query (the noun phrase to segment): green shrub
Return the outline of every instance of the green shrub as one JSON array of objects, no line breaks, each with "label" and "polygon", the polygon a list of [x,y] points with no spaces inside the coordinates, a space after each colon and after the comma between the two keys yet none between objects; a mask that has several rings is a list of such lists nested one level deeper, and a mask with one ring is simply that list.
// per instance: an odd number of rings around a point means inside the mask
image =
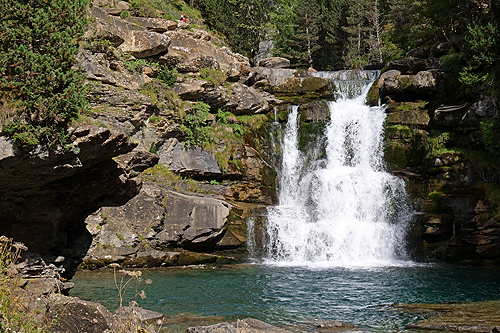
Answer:
[{"label": "green shrub", "polygon": [[169,70],[167,66],[164,66],[158,75],[158,79],[160,80],[169,86],[169,87],[173,87],[177,81],[177,75],[178,73],[176,67],[171,70]]},{"label": "green shrub", "polygon": [[[152,66],[144,59],[136,59],[132,60],[128,60],[124,61],[124,65],[129,71],[133,72],[138,73],[142,72],[142,69],[146,66]],[[155,66],[153,65],[152,65],[153,67]]]},{"label": "green shrub", "polygon": [[129,12],[127,10],[123,10],[120,14],[120,17],[123,19],[129,18],[131,16]]},{"label": "green shrub", "polygon": [[183,121],[181,128],[186,137],[185,144],[189,147],[193,145],[198,145],[202,146],[214,141],[213,127],[209,126],[208,121],[210,118],[210,112],[209,114],[210,106],[203,102],[198,102],[193,108],[193,114],[187,114]]},{"label": "green shrub", "polygon": [[2,18],[0,22],[0,94],[9,96],[9,100],[19,100],[18,121],[9,127],[8,133],[14,136],[16,140],[23,140],[22,144],[30,147],[39,143],[61,144],[60,139],[68,139],[65,132],[71,120],[87,107],[84,85],[85,77],[81,72],[72,68],[79,49],[79,41],[88,22],[86,14],[87,0],[68,1],[64,0],[40,0],[35,2],[22,0],[1,0]]}]

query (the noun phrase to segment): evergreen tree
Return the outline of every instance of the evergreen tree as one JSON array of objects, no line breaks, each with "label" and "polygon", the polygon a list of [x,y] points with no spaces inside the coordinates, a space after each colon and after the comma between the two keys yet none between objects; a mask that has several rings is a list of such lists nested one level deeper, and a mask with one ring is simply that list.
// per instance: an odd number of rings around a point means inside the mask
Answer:
[{"label": "evergreen tree", "polygon": [[294,35],[289,40],[290,47],[288,57],[294,59],[297,66],[308,67],[312,67],[315,54],[322,46],[318,43],[321,24],[322,19],[320,7],[313,1],[300,0],[297,5],[295,10],[296,14],[296,20],[293,25],[294,31]]},{"label": "evergreen tree", "polygon": [[252,58],[258,49],[258,46],[266,34],[266,25],[268,21],[269,14],[273,11],[273,8],[267,0],[198,0],[202,3],[197,6],[202,12],[209,26],[222,33],[227,37],[232,48],[236,51],[246,55]]},{"label": "evergreen tree", "polygon": [[87,22],[86,9],[88,0],[0,0],[0,9],[2,16],[0,23],[0,99],[4,102],[17,103],[18,117],[2,127],[3,131],[11,134],[22,144],[27,146],[37,144],[43,139],[51,144],[64,137],[67,125],[82,110],[87,106],[83,90],[84,76],[72,68],[79,48],[78,38],[82,35]]},{"label": "evergreen tree", "polygon": [[369,52],[369,45],[368,40],[369,30],[368,4],[368,0],[352,2],[349,7],[347,15],[347,25],[343,26],[344,31],[347,33],[347,37],[343,59],[347,68],[360,69],[364,66],[367,65],[370,59]]}]

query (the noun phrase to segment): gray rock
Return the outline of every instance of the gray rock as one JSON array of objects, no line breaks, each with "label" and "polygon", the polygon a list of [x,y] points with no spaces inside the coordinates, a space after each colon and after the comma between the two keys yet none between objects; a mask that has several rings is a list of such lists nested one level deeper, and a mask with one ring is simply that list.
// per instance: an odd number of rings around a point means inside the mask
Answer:
[{"label": "gray rock", "polygon": [[194,101],[202,99],[203,94],[206,88],[210,87],[210,85],[207,81],[197,80],[188,80],[184,83],[181,83],[176,85],[173,90],[176,93],[182,98],[186,100],[190,100]]},{"label": "gray rock", "polygon": [[84,301],[74,297],[70,297],[59,295],[53,295],[48,300],[47,312],[44,317],[45,322],[51,323],[50,328],[51,332],[100,333],[107,331],[113,331],[118,328],[119,324],[113,315],[102,305],[94,302]]},{"label": "gray rock", "polygon": [[248,318],[246,319],[236,321],[238,322],[228,323],[222,323],[209,326],[195,327],[191,327],[185,330],[186,333],[287,333],[291,332],[268,324],[259,320]]},{"label": "gray rock", "polygon": [[177,64],[178,71],[183,72],[199,72],[201,69],[206,68],[213,70],[217,70],[221,68],[218,62],[214,57],[201,55],[182,63]]},{"label": "gray rock", "polygon": [[[150,257],[154,259],[165,258],[170,255],[163,251],[155,250],[170,247],[184,248],[189,250],[206,249],[213,248],[219,237],[223,232],[229,212],[229,207],[224,201],[209,197],[190,195],[178,193],[153,184],[144,184],[140,193],[123,206],[115,207],[104,207],[97,211],[86,219],[87,227],[93,235],[92,245],[86,259],[101,259],[111,262],[120,262],[126,259],[138,257]],[[154,250],[141,250],[146,241]]]},{"label": "gray rock", "polygon": [[227,47],[221,48],[214,43],[224,44],[224,42],[216,39],[213,35],[208,37],[206,32],[181,30],[180,28],[174,31],[168,31],[163,33],[171,38],[171,43],[168,50],[168,55],[176,55],[175,57],[179,63],[191,61],[193,59],[201,57],[199,56],[211,57],[215,59],[219,65],[221,70],[225,73],[229,72],[233,68],[239,68],[241,72],[247,71],[250,66],[248,58],[236,53],[231,52]]},{"label": "gray rock", "polygon": [[159,162],[168,167],[168,169],[179,173],[198,174],[207,175],[214,174],[216,175],[221,173],[216,160],[214,156],[210,154],[206,151],[199,147],[188,147],[183,143],[174,138],[171,138],[164,143],[158,150]]},{"label": "gray rock", "polygon": [[263,67],[272,68],[289,68],[290,66],[290,60],[289,60],[285,58],[277,57],[272,57],[263,59],[259,62],[259,66]]},{"label": "gray rock", "polygon": [[437,94],[436,83],[436,79],[437,73],[434,71],[419,71],[413,78],[411,88],[414,92],[421,94],[433,95]]},{"label": "gray rock", "polygon": [[267,112],[270,108],[269,104],[257,90],[252,87],[248,87],[240,83],[236,83],[231,86],[231,98],[225,107],[228,111],[229,110],[236,115],[249,115]]},{"label": "gray rock", "polygon": [[157,312],[145,309],[138,307],[132,307],[128,306],[126,307],[121,307],[115,310],[112,314],[117,318],[128,318],[123,320],[129,320],[133,317],[137,318],[140,322],[146,324],[146,325],[155,324],[161,325],[163,319],[166,316]]},{"label": "gray rock", "polygon": [[145,58],[157,55],[167,50],[170,44],[171,40],[167,35],[146,31],[130,31],[125,40],[118,48],[124,52],[132,55],[137,58]]}]

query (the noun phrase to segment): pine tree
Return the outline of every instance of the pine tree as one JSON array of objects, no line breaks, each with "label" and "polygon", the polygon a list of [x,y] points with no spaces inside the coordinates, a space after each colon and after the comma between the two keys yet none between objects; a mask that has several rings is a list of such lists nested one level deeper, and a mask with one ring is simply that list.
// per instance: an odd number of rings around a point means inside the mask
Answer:
[{"label": "pine tree", "polygon": [[306,67],[312,67],[315,54],[321,47],[318,43],[322,17],[320,8],[316,2],[302,0],[298,2],[296,9],[296,20],[294,23],[294,34],[289,41],[291,47],[287,56],[295,60],[297,66]]},{"label": "pine tree", "polygon": [[368,2],[369,0],[351,2],[348,10],[347,25],[343,27],[344,30],[348,35],[345,47],[345,52],[343,59],[347,68],[360,69],[369,62],[369,50],[368,37],[369,33]]},{"label": "pine tree", "polygon": [[53,143],[64,137],[67,125],[82,110],[87,106],[83,90],[84,76],[72,68],[79,48],[78,38],[82,35],[87,22],[86,9],[88,0],[0,0],[0,9],[2,16],[0,23],[0,99],[17,103],[19,113],[16,119],[3,126],[3,131],[12,135],[22,144],[27,146],[38,144],[41,140]]}]

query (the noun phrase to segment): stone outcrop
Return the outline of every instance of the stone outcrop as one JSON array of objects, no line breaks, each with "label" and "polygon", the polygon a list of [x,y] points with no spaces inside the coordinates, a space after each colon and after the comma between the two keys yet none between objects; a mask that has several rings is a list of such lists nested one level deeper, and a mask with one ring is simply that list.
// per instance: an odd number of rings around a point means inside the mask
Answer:
[{"label": "stone outcrop", "polygon": [[[110,205],[122,204],[139,192],[141,181],[137,176],[139,172],[156,162],[158,158],[150,153],[130,152],[135,147],[124,134],[118,134],[107,129],[90,126],[81,126],[72,134],[76,137],[69,150],[56,152],[49,150],[41,150],[30,153],[26,153],[5,137],[0,136],[2,155],[0,160],[2,183],[0,191],[2,198],[0,220],[2,233],[26,244],[30,251],[47,256],[52,254],[63,259],[55,265],[71,269],[84,256],[91,242],[90,235],[82,230],[83,225],[77,222],[84,220],[86,216],[106,202]],[[129,152],[128,164],[115,163],[112,158]],[[134,163],[140,160],[140,165]]]},{"label": "stone outcrop", "polygon": [[[237,220],[229,217],[232,206],[220,198],[178,192],[153,183],[146,183],[140,193],[124,205],[119,207],[103,207],[87,218],[86,222],[88,231],[93,235],[92,244],[84,261],[85,268],[96,264],[102,266],[112,263],[119,263],[125,266],[134,266],[143,261],[148,261],[147,267],[180,265],[187,262],[182,253],[169,250],[173,249],[203,252],[209,252],[220,246],[227,249],[228,245],[225,234],[229,232],[231,237],[238,237],[244,241],[245,235],[232,227]],[[220,259],[216,256],[209,256],[201,257],[194,255],[193,260],[202,263],[210,263]],[[234,246],[241,245],[241,241]]]},{"label": "stone outcrop", "polygon": [[154,32],[144,31],[131,31],[127,36],[124,42],[118,46],[118,49],[137,58],[146,58],[157,55],[167,50],[169,45],[171,41],[169,37],[165,35],[159,34]]},{"label": "stone outcrop", "polygon": [[[414,203],[419,213],[414,234],[419,236],[411,242],[423,258],[435,260],[496,263],[500,258],[500,231],[495,211],[496,203],[491,194],[499,180],[497,167],[494,163],[487,166],[481,161],[489,158],[488,148],[482,143],[485,133],[480,124],[490,123],[499,118],[497,101],[489,96],[478,96],[475,102],[466,101],[449,104],[450,90],[460,88],[451,86],[450,74],[444,72],[437,59],[420,59],[408,57],[388,64],[372,87],[368,97],[369,104],[377,104],[379,99],[386,102],[386,160],[394,173],[406,179],[410,197],[417,198]],[[459,98],[460,90],[452,92]]]},{"label": "stone outcrop", "polygon": [[168,167],[169,170],[183,174],[191,175],[202,174],[208,176],[217,176],[222,174],[216,161],[215,157],[199,147],[189,147],[175,138],[170,138],[158,150],[158,155],[162,164]]}]

